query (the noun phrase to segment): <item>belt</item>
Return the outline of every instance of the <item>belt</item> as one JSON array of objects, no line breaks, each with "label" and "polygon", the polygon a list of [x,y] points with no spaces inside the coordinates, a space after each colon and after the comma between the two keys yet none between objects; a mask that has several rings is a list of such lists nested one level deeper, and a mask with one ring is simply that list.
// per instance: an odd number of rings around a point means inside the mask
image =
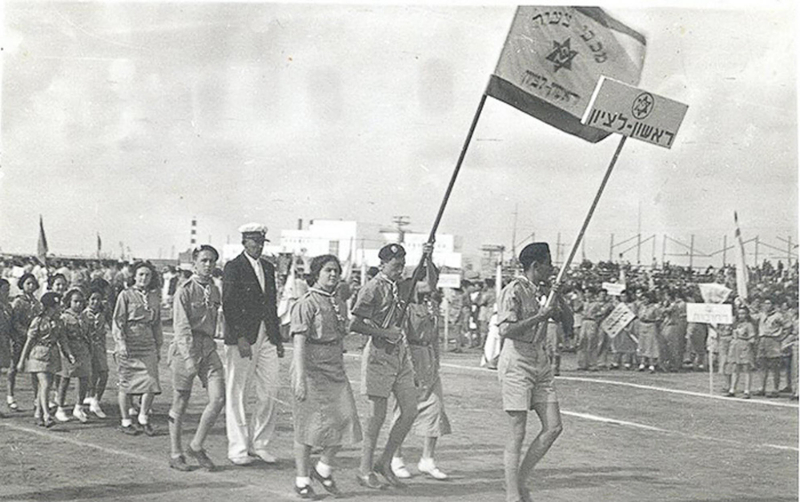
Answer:
[{"label": "belt", "polygon": [[340,343],[340,339],[328,340],[316,340],[318,339],[307,338],[306,343],[314,345],[320,345],[327,346],[334,345]]},{"label": "belt", "polygon": [[640,319],[640,322],[644,323],[648,323],[648,324],[652,323],[656,323],[660,321],[652,320],[646,320]]},{"label": "belt", "polygon": [[408,340],[408,344],[414,346],[430,346],[431,344],[430,342],[416,341]]}]

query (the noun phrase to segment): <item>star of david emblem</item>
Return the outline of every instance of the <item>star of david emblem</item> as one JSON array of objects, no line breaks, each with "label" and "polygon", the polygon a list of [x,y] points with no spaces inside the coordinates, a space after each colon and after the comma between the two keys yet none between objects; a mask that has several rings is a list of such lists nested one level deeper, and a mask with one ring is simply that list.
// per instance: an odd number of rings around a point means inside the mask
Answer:
[{"label": "star of david emblem", "polygon": [[553,40],[553,51],[546,56],[546,60],[553,62],[555,64],[554,73],[556,73],[559,69],[564,68],[571,70],[571,65],[572,61],[578,52],[571,49],[570,38],[567,38],[563,43],[559,43]]},{"label": "star of david emblem", "polygon": [[654,105],[654,98],[650,93],[644,92],[639,95],[634,101],[632,108],[632,113],[635,118],[641,120],[647,117],[652,112]]}]

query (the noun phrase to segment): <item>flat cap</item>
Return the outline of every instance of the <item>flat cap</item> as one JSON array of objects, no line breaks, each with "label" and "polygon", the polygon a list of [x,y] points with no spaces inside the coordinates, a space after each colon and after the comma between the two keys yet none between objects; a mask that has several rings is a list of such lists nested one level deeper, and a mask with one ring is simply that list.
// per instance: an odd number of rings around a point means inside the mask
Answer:
[{"label": "flat cap", "polygon": [[520,253],[519,258],[520,263],[526,268],[533,262],[544,262],[550,255],[549,245],[545,242],[534,242],[525,246]]},{"label": "flat cap", "polygon": [[379,259],[383,262],[387,262],[395,258],[404,257],[406,254],[406,252],[402,245],[398,244],[388,244],[380,249],[378,255]]}]

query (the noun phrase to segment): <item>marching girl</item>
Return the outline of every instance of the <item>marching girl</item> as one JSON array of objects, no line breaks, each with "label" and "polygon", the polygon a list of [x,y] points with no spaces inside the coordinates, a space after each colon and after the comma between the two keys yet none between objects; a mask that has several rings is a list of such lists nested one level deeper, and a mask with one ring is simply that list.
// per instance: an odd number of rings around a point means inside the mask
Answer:
[{"label": "marching girl", "polygon": [[[328,492],[339,496],[340,491],[333,478],[334,459],[342,445],[356,443],[362,439],[362,433],[350,384],[344,368],[343,341],[347,333],[346,305],[334,293],[341,274],[341,265],[334,255],[324,255],[313,258],[310,265],[312,287],[298,301],[292,310],[290,331],[293,338],[294,355],[291,370],[291,377],[294,400],[293,410],[296,472],[295,491],[302,499],[316,498],[310,482],[313,478]],[[320,459],[315,465],[311,465],[310,456],[313,447],[322,448]]]},{"label": "marching girl", "polygon": [[85,302],[84,295],[80,289],[72,288],[65,296],[63,302],[66,308],[61,315],[66,340],[73,358],[72,362],[63,356],[61,363],[60,379],[57,396],[58,408],[55,416],[58,421],[65,422],[70,421],[65,408],[66,396],[71,378],[78,377],[77,397],[72,415],[82,423],[86,423],[88,418],[83,408],[83,402],[86,397],[91,373],[91,361],[90,344],[88,336],[88,327],[82,318],[82,314]]},{"label": "marching girl", "polygon": [[[416,285],[416,290],[407,308],[405,323],[405,329],[415,376],[419,386],[420,394],[417,406],[417,415],[412,429],[416,435],[423,438],[423,451],[417,467],[418,471],[438,480],[444,480],[449,477],[437,467],[434,460],[436,442],[440,437],[451,433],[451,426],[444,407],[442,383],[439,373],[440,362],[438,321],[437,323],[438,303],[434,297],[438,275],[432,262],[430,255],[426,255],[425,267],[427,280]],[[401,448],[398,448],[391,462],[391,469],[398,478],[410,478],[411,474],[406,467],[402,455]],[[400,285],[401,297],[408,296],[403,291],[412,286],[410,281],[405,281]],[[400,420],[400,408],[396,403],[394,413],[394,421]]]},{"label": "marching girl", "polygon": [[75,362],[64,335],[64,327],[59,315],[60,295],[49,291],[42,296],[41,301],[43,311],[32,320],[28,329],[27,339],[21,353],[20,360],[17,366],[18,372],[27,371],[36,377],[38,384],[35,417],[40,425],[48,428],[55,424],[52,418],[48,406],[48,395],[54,374],[60,370],[61,363],[60,352],[64,353],[70,364]]},{"label": "marching girl", "polygon": [[88,330],[88,338],[90,343],[91,361],[91,375],[89,379],[88,394],[85,404],[89,404],[89,411],[99,418],[107,418],[100,405],[101,400],[107,384],[109,367],[107,360],[106,339],[108,330],[103,299],[105,295],[104,290],[94,289],[90,294],[87,308],[81,313],[81,317]]},{"label": "marching girl", "polygon": [[[150,288],[154,272],[152,266],[144,262],[137,262],[131,268],[133,274],[129,282],[131,286],[122,291],[117,298],[113,319],[112,334],[115,341],[115,358],[118,365],[118,378],[119,382],[118,401],[121,417],[120,431],[129,435],[137,435],[142,431],[150,437],[157,434],[149,421],[149,412],[155,395],[161,393],[158,366],[163,338],[160,314],[160,300],[156,291]],[[137,426],[134,425],[128,408],[129,396],[142,395]]]},{"label": "marching girl", "polygon": [[[14,299],[11,305],[11,338],[12,360],[8,376],[8,384],[7,405],[13,411],[19,410],[15,397],[16,377],[22,353],[23,347],[26,342],[28,329],[33,319],[42,313],[42,305],[35,295],[40,286],[38,281],[32,273],[25,273],[18,279],[17,286],[23,292]],[[35,376],[32,381],[36,382]]]}]

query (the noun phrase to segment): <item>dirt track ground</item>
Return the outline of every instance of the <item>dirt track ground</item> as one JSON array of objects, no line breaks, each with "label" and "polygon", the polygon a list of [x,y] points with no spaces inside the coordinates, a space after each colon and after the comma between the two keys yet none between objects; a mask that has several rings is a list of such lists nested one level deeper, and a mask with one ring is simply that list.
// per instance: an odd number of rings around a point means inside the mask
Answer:
[{"label": "dirt track ground", "polygon": [[[567,354],[557,386],[566,430],[536,470],[530,484],[537,501],[731,501],[798,501],[798,406],[785,398],[741,400],[709,396],[707,373],[655,374],[632,372],[578,373],[572,355]],[[222,501],[265,501],[294,500],[291,419],[287,353],[282,365],[281,409],[274,450],[280,460],[277,467],[259,463],[249,467],[234,467],[226,461],[224,419],[220,417],[206,446],[219,471],[182,473],[167,468],[168,442],[165,419],[172,393],[166,368],[161,367],[164,393],[156,399],[154,422],[163,434],[156,438],[124,436],[115,430],[118,420],[114,406],[113,368],[104,408],[113,416],[84,425],[72,422],[46,430],[32,424],[30,379],[22,378],[18,399],[24,410],[0,421],[0,501]],[[495,372],[478,368],[478,353],[445,355],[442,372],[447,408],[455,433],[440,440],[438,465],[452,476],[448,482],[438,482],[415,475],[407,489],[376,492],[359,487],[353,477],[358,465],[358,445],[342,450],[336,478],[347,499],[366,501],[416,500],[503,501],[502,446],[506,429]],[[197,383],[184,436],[186,444],[206,400]],[[359,353],[352,349],[345,359],[361,413],[366,402],[358,393]],[[420,439],[410,436],[406,442],[406,460],[412,466],[421,454]],[[538,432],[538,422],[531,414],[528,429],[529,440]]]}]

